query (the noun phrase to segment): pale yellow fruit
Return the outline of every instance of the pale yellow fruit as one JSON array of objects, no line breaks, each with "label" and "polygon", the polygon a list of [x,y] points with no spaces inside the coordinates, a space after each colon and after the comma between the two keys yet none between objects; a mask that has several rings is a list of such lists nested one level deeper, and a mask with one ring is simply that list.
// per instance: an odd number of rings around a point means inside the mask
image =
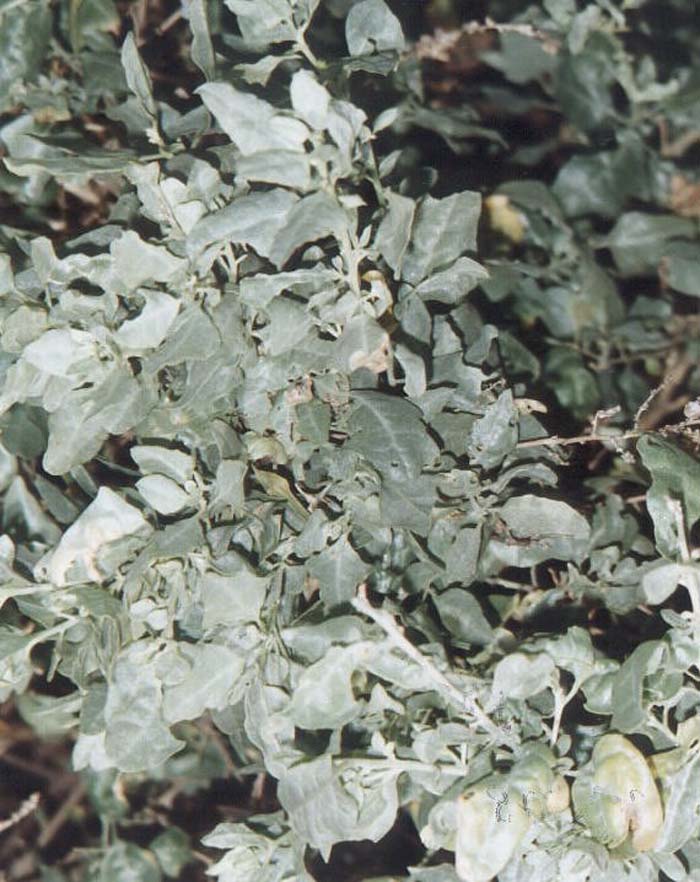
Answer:
[{"label": "pale yellow fruit", "polygon": [[527,222],[522,213],[515,208],[505,194],[494,194],[487,197],[484,202],[491,228],[502,234],[516,244],[520,243],[524,238]]}]

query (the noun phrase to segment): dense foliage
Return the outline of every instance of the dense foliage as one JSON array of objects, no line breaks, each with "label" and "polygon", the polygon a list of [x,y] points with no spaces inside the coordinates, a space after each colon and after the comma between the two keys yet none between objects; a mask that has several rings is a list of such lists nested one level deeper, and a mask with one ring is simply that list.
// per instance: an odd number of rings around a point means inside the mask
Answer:
[{"label": "dense foliage", "polygon": [[[354,878],[376,873],[361,857],[404,819],[414,832],[413,854],[394,873],[416,882],[607,882],[700,879],[700,660],[700,573],[693,529],[700,518],[699,419],[700,182],[694,177],[700,141],[700,73],[696,3],[686,0],[386,3],[382,0],[193,0],[179,4],[90,0],[0,0],[0,140],[4,153],[0,210],[0,485],[2,489],[0,691],[8,731],[21,720],[46,742],[69,746],[83,811],[72,853],[41,852],[59,825],[39,803],[6,800],[6,861],[18,861],[10,837],[44,829],[19,878],[58,882],[153,882],[211,876],[223,882],[307,882],[325,878],[341,843],[355,843]],[[203,839],[173,818],[173,794],[210,797]],[[223,780],[240,795],[238,815],[224,818],[209,795]],[[256,810],[265,782],[275,781],[264,811]]]}]

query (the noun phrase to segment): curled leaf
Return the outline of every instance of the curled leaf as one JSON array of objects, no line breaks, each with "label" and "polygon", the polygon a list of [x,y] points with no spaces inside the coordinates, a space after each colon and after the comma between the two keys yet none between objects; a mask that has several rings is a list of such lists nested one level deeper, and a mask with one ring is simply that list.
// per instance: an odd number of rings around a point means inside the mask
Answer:
[{"label": "curled leaf", "polygon": [[549,812],[556,813],[563,812],[569,807],[570,801],[570,794],[568,782],[563,776],[557,775],[552,783],[550,790],[547,796],[546,807]]},{"label": "curled leaf", "polygon": [[573,796],[576,814],[584,821],[595,838],[612,848],[619,846],[630,837],[629,842],[636,851],[646,851],[655,847],[663,826],[663,811],[658,790],[646,758],[622,735],[610,734],[602,737],[596,745],[590,763],[576,781],[573,788]]},{"label": "curled leaf", "polygon": [[455,866],[458,877],[465,882],[487,882],[503,870],[517,850],[530,824],[530,819],[522,804],[516,789],[507,786],[501,779],[490,779],[489,784],[458,798]]}]

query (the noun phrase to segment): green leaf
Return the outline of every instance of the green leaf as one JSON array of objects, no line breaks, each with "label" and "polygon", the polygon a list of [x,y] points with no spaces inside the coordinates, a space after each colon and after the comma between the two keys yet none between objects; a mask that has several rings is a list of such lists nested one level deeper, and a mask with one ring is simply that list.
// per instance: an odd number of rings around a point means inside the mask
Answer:
[{"label": "green leaf", "polygon": [[418,399],[424,394],[427,388],[427,383],[426,366],[422,357],[403,344],[398,344],[395,348],[395,355],[404,373],[404,389],[407,396],[412,399]]},{"label": "green leaf", "polygon": [[590,763],[573,782],[572,795],[576,814],[583,819],[595,838],[612,848],[619,845],[630,835],[630,843],[637,852],[656,848],[663,823],[663,812],[658,791],[646,759],[632,743],[619,734],[606,734],[596,742]]},{"label": "green leaf", "polygon": [[108,849],[100,862],[98,882],[161,882],[162,876],[160,868],[153,854],[136,846],[132,843],[118,842]]},{"label": "green leaf", "polygon": [[[657,850],[669,854],[677,851],[696,835],[700,824],[700,754],[687,754],[680,767],[672,772],[657,773],[663,798],[664,812],[664,824],[659,841],[656,846]],[[653,763],[651,771],[656,771]]]},{"label": "green leaf", "polygon": [[660,263],[671,247],[671,239],[692,238],[695,234],[695,226],[690,220],[670,215],[655,215],[638,212],[628,212],[620,217],[610,233],[603,239],[599,240],[600,245],[610,248],[617,267],[624,276],[631,276],[657,273]]},{"label": "green leaf", "polygon": [[501,71],[511,82],[518,84],[524,84],[553,74],[558,66],[556,56],[546,50],[540,39],[536,39],[528,35],[515,32],[505,32],[500,35],[500,52],[484,52],[484,60],[490,65]]},{"label": "green leaf", "polygon": [[443,624],[454,637],[463,642],[476,645],[486,645],[493,639],[493,631],[478,602],[469,592],[462,588],[452,588],[433,596],[434,601]]},{"label": "green leaf", "polygon": [[168,282],[185,270],[186,263],[184,259],[175,256],[166,248],[145,242],[136,232],[128,230],[110,244],[110,251],[112,258],[112,283],[115,291],[120,294],[125,294],[148,282]]},{"label": "green leaf", "polygon": [[192,497],[173,480],[162,475],[149,475],[136,482],[136,487],[138,491],[148,504],[160,514],[169,515],[175,514],[188,506],[192,505]]},{"label": "green leaf", "polygon": [[612,688],[612,698],[613,716],[611,722],[612,728],[625,732],[633,732],[643,725],[646,717],[646,702],[643,695],[646,677],[659,669],[663,655],[663,646],[660,641],[648,641],[638,646],[624,662],[614,677]]},{"label": "green leaf", "polygon": [[240,513],[244,507],[245,495],[244,481],[247,470],[245,463],[238,460],[222,460],[217,467],[215,484],[210,502],[210,511],[214,512],[230,508],[234,514]]},{"label": "green leaf", "polygon": [[155,474],[164,475],[179,483],[183,483],[192,478],[194,466],[193,456],[180,450],[154,445],[136,445],[130,448],[129,454],[138,466],[141,472],[146,475]]},{"label": "green leaf", "polygon": [[473,580],[477,571],[482,539],[482,527],[465,527],[456,519],[448,515],[436,518],[431,530],[428,542],[431,552],[444,562],[447,583],[457,582],[468,586]]},{"label": "green leaf", "polygon": [[14,174],[27,177],[43,172],[59,179],[83,178],[122,173],[133,163],[136,154],[123,150],[118,151],[106,151],[92,156],[87,152],[75,155],[67,152],[63,155],[41,156],[31,158],[9,157],[4,160],[9,170]]},{"label": "green leaf", "polygon": [[106,728],[105,743],[106,754],[112,765],[124,772],[136,772],[154,769],[183,747],[185,743],[174,738],[162,717],[162,687],[151,665],[145,664],[143,657],[148,651],[144,645],[132,644],[130,650],[118,659],[109,682],[107,700],[104,711]]},{"label": "green leaf", "polygon": [[164,831],[152,840],[149,846],[150,851],[155,855],[162,870],[168,877],[176,878],[184,867],[193,860],[189,837],[182,829],[173,826]]},{"label": "green leaf", "polygon": [[388,334],[375,319],[363,313],[351,319],[347,324],[337,343],[337,352],[340,365],[348,373],[365,368],[376,374],[382,373],[390,367],[391,361],[391,348]]},{"label": "green leaf", "polygon": [[70,499],[65,493],[61,492],[55,484],[38,474],[35,481],[35,486],[51,516],[60,523],[68,525],[75,521],[80,512],[79,508]]},{"label": "green leaf", "polygon": [[248,246],[264,257],[270,256],[277,234],[286,227],[288,216],[298,197],[286,190],[277,188],[270,191],[252,194],[238,198],[231,204],[210,215],[203,218],[192,229],[187,240],[187,250],[191,257],[195,257],[211,245],[216,243],[220,250],[228,242]]},{"label": "green leaf", "polygon": [[[166,365],[177,365],[184,361],[194,362],[207,361],[216,350],[220,342],[220,336],[213,322],[199,306],[194,305],[179,313],[172,325],[166,339],[159,349],[144,360],[145,369],[154,374]],[[194,384],[193,368],[189,378],[191,388]]]},{"label": "green leaf", "polygon": [[386,834],[394,823],[398,807],[396,784],[398,772],[390,768],[363,768],[362,760],[354,761],[346,760],[336,766],[330,756],[325,755],[292,767],[281,779],[278,786],[278,798],[289,816],[292,828],[301,839],[319,850],[327,861],[332,845],[341,841],[355,841],[366,839],[376,842]]},{"label": "green leaf", "polygon": [[268,588],[270,579],[264,576],[258,576],[237,556],[227,562],[226,575],[208,571],[202,578],[200,588],[203,607],[202,625],[207,630],[222,626],[229,626],[258,621]]},{"label": "green leaf", "polygon": [[489,277],[488,271],[478,263],[470,258],[460,257],[446,270],[432,274],[429,278],[419,284],[415,292],[425,300],[433,300],[444,303],[457,304],[464,300],[467,294],[479,284]]},{"label": "green leaf", "polygon": [[49,441],[42,462],[44,468],[50,475],[63,475],[76,466],[92,459],[99,451],[108,434],[100,418],[95,416],[90,418],[81,407],[69,404],[49,415]]},{"label": "green leaf", "polygon": [[687,295],[700,298],[700,247],[694,243],[678,241],[669,244],[661,261],[660,271],[663,281],[675,290]]},{"label": "green leaf", "polygon": [[312,174],[310,161],[307,155],[289,150],[263,150],[250,155],[240,157],[236,164],[236,182],[256,182],[272,184],[284,187],[289,187],[304,192],[311,189]]},{"label": "green leaf", "polygon": [[338,241],[347,235],[350,224],[347,214],[336,200],[324,192],[317,192],[302,199],[293,205],[285,218],[285,222],[277,234],[269,254],[271,260],[280,269],[302,245],[333,235]]},{"label": "green leaf", "polygon": [[18,4],[5,0],[0,7],[0,112],[7,112],[13,103],[10,91],[24,80],[35,80],[47,55],[51,33],[52,15],[49,2],[45,0],[31,0]]},{"label": "green leaf", "polygon": [[394,278],[401,278],[403,261],[410,242],[416,207],[414,200],[387,190],[386,195],[388,208],[376,232],[374,244],[379,254],[394,271]]},{"label": "green leaf", "polygon": [[465,191],[439,200],[426,196],[419,206],[413,226],[410,246],[403,261],[402,278],[414,285],[422,281],[435,270],[443,268],[468,250],[475,249],[478,220],[481,212],[481,195],[475,192]]},{"label": "green leaf", "polygon": [[5,701],[9,699],[15,691],[20,694],[26,690],[33,676],[32,663],[30,655],[32,647],[36,641],[29,636],[19,633],[14,629],[4,626],[0,630],[0,700]]},{"label": "green leaf", "polygon": [[501,464],[504,458],[515,449],[518,439],[518,430],[519,414],[513,402],[512,392],[506,389],[499,397],[496,402],[488,407],[483,417],[477,421],[472,428],[467,450],[470,457],[470,461],[486,469],[491,469]]},{"label": "green leaf", "polygon": [[[487,547],[488,557],[502,565],[526,567],[548,559],[580,560],[588,547],[590,528],[586,519],[566,503],[526,494],[508,500],[501,510],[500,515],[506,525],[509,536],[504,540],[493,537]],[[492,566],[487,560],[485,566]]]},{"label": "green leaf", "polygon": [[33,692],[28,692],[16,698],[17,708],[23,720],[32,727],[39,737],[47,739],[63,737],[77,726],[77,714],[80,710],[82,703],[81,695],[74,693],[60,697],[45,695]]},{"label": "green leaf", "polygon": [[270,871],[274,874],[273,878],[297,882],[312,882],[311,876],[306,872],[302,853],[293,840],[287,825],[280,820],[281,812],[269,815],[257,815],[250,817],[246,823],[221,823],[202,840],[207,847],[229,849],[221,859],[208,868],[208,873],[223,882],[243,882],[247,880],[270,878]]},{"label": "green leaf", "polygon": [[155,290],[139,289],[139,293],[145,298],[145,303],[142,311],[137,317],[124,321],[114,334],[114,339],[123,351],[141,353],[149,349],[157,348],[164,340],[179,311],[180,303],[171,295]]},{"label": "green leaf", "polygon": [[99,45],[99,40],[102,33],[119,27],[119,16],[112,0],[105,2],[98,0],[71,0],[69,7],[69,28],[71,47],[76,54],[88,43],[94,42]]},{"label": "green leaf", "polygon": [[168,724],[173,724],[179,721],[197,719],[208,709],[221,709],[227,705],[227,700],[242,673],[245,661],[243,656],[222,645],[206,644],[194,644],[189,646],[183,643],[178,650],[179,657],[185,661],[188,668],[184,676],[175,674],[170,664],[164,674],[168,679],[163,688],[163,717]]},{"label": "green leaf", "polygon": [[245,157],[260,151],[279,149],[304,152],[304,143],[309,137],[309,130],[300,120],[276,110],[272,105],[250,93],[238,91],[229,83],[214,82],[204,84],[196,90],[223,130]]},{"label": "green leaf", "polygon": [[383,0],[362,0],[351,7],[345,22],[345,34],[348,47],[351,56],[365,55],[389,50],[402,51],[405,45],[401,24]]},{"label": "green leaf", "polygon": [[571,411],[576,416],[581,418],[595,410],[600,401],[600,392],[594,376],[586,367],[579,353],[563,347],[553,347],[547,354],[544,367],[546,380],[552,386],[560,404]]},{"label": "green leaf", "polygon": [[496,705],[506,699],[524,699],[536,694],[551,685],[553,676],[556,670],[553,659],[546,653],[539,653],[532,655],[514,651],[499,661],[495,668],[492,685],[492,700]]},{"label": "green leaf", "polygon": [[319,445],[324,444],[328,439],[331,423],[330,409],[327,403],[315,400],[298,405],[296,409],[296,429],[301,438]]},{"label": "green leaf", "polygon": [[61,537],[60,531],[54,522],[42,509],[38,502],[29,490],[26,481],[18,475],[12,478],[4,493],[2,520],[3,528],[7,530],[17,530],[24,531],[28,535],[39,536],[44,543],[51,544],[58,542]]},{"label": "green leaf", "polygon": [[436,502],[436,485],[435,476],[423,475],[409,480],[402,478],[395,480],[386,477],[382,482],[380,498],[380,513],[385,524],[392,527],[404,527],[424,537],[428,534],[432,509]]},{"label": "green leaf", "polygon": [[121,52],[121,59],[129,89],[134,93],[144,110],[151,118],[155,119],[157,112],[150,75],[141,58],[132,32],[128,32],[124,41]]},{"label": "green leaf", "polygon": [[661,604],[676,591],[679,584],[686,585],[691,589],[698,577],[698,572],[693,566],[658,561],[643,573],[641,584],[642,592],[647,603],[656,605]]},{"label": "green leaf", "polygon": [[307,729],[340,729],[358,716],[361,708],[353,693],[352,682],[353,673],[361,664],[368,651],[371,652],[373,643],[358,643],[345,647],[331,647],[321,659],[304,670],[296,684],[289,707],[289,713],[295,725]]},{"label": "green leaf", "polygon": [[641,140],[632,135],[624,139],[617,150],[574,155],[561,169],[552,188],[553,192],[562,204],[568,217],[577,217],[589,214],[615,219],[622,214],[628,199],[635,196],[644,199],[650,199],[650,185],[649,156]]},{"label": "green leaf", "polygon": [[647,508],[654,524],[654,532],[657,545],[663,555],[672,559],[679,553],[680,541],[678,536],[679,522],[673,503],[680,504],[684,529],[688,533],[700,517],[700,464],[692,457],[670,442],[655,436],[648,435],[640,438],[637,445],[643,464],[651,474],[652,482],[646,496]]},{"label": "green leaf", "polygon": [[368,574],[370,567],[359,556],[345,536],[341,536],[335,543],[325,549],[323,553],[309,559],[307,566],[308,574],[318,585],[319,594],[326,608],[330,608],[350,601],[355,595],[357,587]]},{"label": "green leaf", "polygon": [[437,445],[425,431],[418,408],[406,401],[380,392],[357,392],[353,397],[353,410],[350,419],[351,435],[344,448],[359,453],[375,468],[388,478],[396,480],[403,480],[416,478],[424,466],[429,465],[438,454]]},{"label": "green leaf", "polygon": [[306,300],[312,295],[321,291],[332,283],[335,277],[333,273],[319,263],[313,270],[303,269],[287,272],[282,272],[271,274],[256,274],[242,279],[240,285],[240,295],[243,302],[255,308],[265,309],[272,300],[283,292],[287,291]]},{"label": "green leaf", "polygon": [[121,563],[130,556],[135,545],[141,545],[153,530],[139,511],[107,487],[101,486],[95,498],[63,535],[57,547],[42,558],[35,566],[35,578],[46,579],[59,587],[87,581],[101,582],[114,574]]},{"label": "green leaf", "polygon": [[185,10],[193,36],[191,50],[191,58],[208,80],[214,80],[216,69],[215,56],[211,40],[207,10],[208,6],[205,0],[190,0]]},{"label": "green leaf", "polygon": [[301,69],[292,76],[290,87],[290,96],[293,109],[312,129],[321,130],[327,127],[331,96],[328,92],[309,71]]},{"label": "green leaf", "polygon": [[566,53],[557,71],[555,90],[557,103],[575,126],[585,131],[617,122],[611,91],[616,77],[614,58],[617,46],[611,37],[599,32],[592,35],[585,45],[585,50],[576,54]]},{"label": "green leaf", "polygon": [[[224,0],[225,4],[236,16],[238,25],[245,42],[249,47],[266,48],[270,43],[289,42],[294,41],[296,34],[296,28],[293,19],[293,8],[287,0]],[[311,8],[318,4],[314,3]]]},{"label": "green leaf", "polygon": [[583,684],[590,677],[598,673],[603,664],[596,657],[595,651],[588,631],[578,626],[572,626],[561,636],[541,639],[536,642],[537,647],[545,650],[552,658],[557,666],[572,673],[577,685]]}]

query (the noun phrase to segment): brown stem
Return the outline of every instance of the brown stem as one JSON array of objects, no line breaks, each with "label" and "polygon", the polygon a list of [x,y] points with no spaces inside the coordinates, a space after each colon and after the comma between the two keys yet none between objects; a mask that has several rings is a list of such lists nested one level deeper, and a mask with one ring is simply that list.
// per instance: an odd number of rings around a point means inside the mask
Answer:
[{"label": "brown stem", "polygon": [[78,805],[83,799],[86,793],[85,786],[82,780],[78,780],[62,804],[42,831],[37,840],[38,849],[42,849],[49,845],[68,819],[74,807]]}]

